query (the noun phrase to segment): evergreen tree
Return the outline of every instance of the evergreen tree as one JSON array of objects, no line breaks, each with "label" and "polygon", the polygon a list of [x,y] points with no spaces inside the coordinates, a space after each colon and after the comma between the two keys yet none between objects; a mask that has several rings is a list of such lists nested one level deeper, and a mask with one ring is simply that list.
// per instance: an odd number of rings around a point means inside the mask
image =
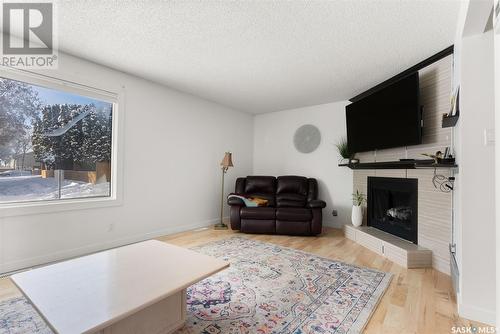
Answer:
[{"label": "evergreen tree", "polygon": [[87,117],[82,120],[82,127],[84,135],[83,148],[84,153],[89,161],[96,162],[111,161],[111,142],[112,126],[111,111],[101,110],[98,111],[94,108]]},{"label": "evergreen tree", "polygon": [[[93,104],[87,105],[58,105],[46,106],[42,111],[42,118],[35,124],[33,138],[33,148],[36,160],[43,162],[49,167],[54,168],[72,169],[76,167],[87,169],[95,169],[95,162],[106,161],[110,161],[111,157],[111,113],[104,110],[97,110]],[[65,133],[60,136],[54,137],[47,136],[47,133],[62,128],[78,116],[86,113],[86,116],[68,129]]]}]

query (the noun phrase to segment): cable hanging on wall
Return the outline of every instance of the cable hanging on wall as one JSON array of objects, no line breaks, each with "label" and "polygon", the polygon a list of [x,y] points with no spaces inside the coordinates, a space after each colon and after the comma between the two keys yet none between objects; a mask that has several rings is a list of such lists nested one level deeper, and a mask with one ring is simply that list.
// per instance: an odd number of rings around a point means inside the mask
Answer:
[{"label": "cable hanging on wall", "polygon": [[435,188],[441,191],[446,193],[450,192],[454,189],[454,185],[455,177],[451,176],[452,177],[447,177],[441,174],[437,174],[437,171],[435,167],[434,172],[434,174],[432,180],[432,182]]}]

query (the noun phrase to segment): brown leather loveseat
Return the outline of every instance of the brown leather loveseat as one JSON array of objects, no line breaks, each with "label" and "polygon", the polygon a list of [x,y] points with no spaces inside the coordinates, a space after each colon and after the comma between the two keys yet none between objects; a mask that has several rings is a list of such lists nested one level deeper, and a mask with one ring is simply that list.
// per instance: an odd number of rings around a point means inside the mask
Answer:
[{"label": "brown leather loveseat", "polygon": [[280,234],[293,235],[316,235],[321,233],[322,227],[322,210],[327,204],[323,201],[317,199],[318,193],[317,179],[298,176],[281,176],[277,177],[269,176],[249,176],[236,179],[235,193],[240,195],[258,197],[268,200],[268,206],[262,207],[246,207],[241,199],[233,197],[227,198],[230,206],[230,221],[232,229],[248,233]]}]

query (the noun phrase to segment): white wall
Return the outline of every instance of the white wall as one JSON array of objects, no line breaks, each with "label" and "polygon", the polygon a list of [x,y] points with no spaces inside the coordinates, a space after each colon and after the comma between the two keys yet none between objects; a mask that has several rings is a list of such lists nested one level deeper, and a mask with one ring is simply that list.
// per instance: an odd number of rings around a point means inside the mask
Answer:
[{"label": "white wall", "polygon": [[[494,43],[495,51],[495,138],[497,139],[497,143],[500,138],[500,17],[495,22],[494,30],[495,29]],[[496,286],[500,286],[500,209],[500,205],[496,205],[496,252],[497,256],[496,261]],[[495,151],[495,155],[496,161],[495,165],[496,179],[496,198],[500,199],[500,145],[496,144]],[[496,316],[497,322],[497,327],[500,327],[500,287],[497,290]],[[500,2],[497,0],[492,1],[500,6]]]},{"label": "white wall", "polygon": [[458,297],[459,314],[466,318],[490,324],[495,324],[495,240],[494,236],[495,222],[495,195],[494,191],[495,175],[494,158],[494,145],[484,146],[484,129],[494,129],[494,119],[493,98],[494,94],[493,71],[493,43],[491,31],[484,34],[493,2],[482,0],[463,1],[459,19],[455,44],[455,64],[454,79],[456,85],[461,84],[461,117],[455,129],[455,138],[456,156],[460,169],[457,179],[454,193],[455,201],[455,233],[460,274],[460,293]]},{"label": "white wall", "polygon": [[123,206],[14,217],[0,218],[0,272],[4,272],[160,235],[207,225],[218,220],[220,200],[220,171],[219,164],[226,150],[232,151],[235,165],[227,174],[226,193],[233,189],[235,176],[251,174],[253,145],[253,116],[243,113],[188,95],[171,90],[163,86],[76,58],[60,54],[59,70],[44,72],[50,75],[105,89],[125,92],[124,157],[123,169],[124,173],[124,197]]},{"label": "white wall", "polygon": [[[349,103],[345,101],[265,114],[257,115],[254,122],[254,165],[253,173],[257,175],[300,175],[317,178],[319,185],[319,197],[327,202],[327,207],[323,210],[324,224],[328,225],[339,226],[350,221],[352,184],[352,171],[344,167],[338,167],[339,157],[335,145],[341,137],[346,135],[345,114],[345,106]],[[293,137],[297,128],[305,124],[312,124],[318,127],[323,137],[317,151],[307,154],[299,153],[293,146]],[[338,218],[331,215],[332,209],[338,210]]]},{"label": "white wall", "polygon": [[461,74],[460,113],[459,125],[456,129],[457,135],[461,139],[456,148],[460,170],[457,176],[458,222],[461,231],[458,242],[461,249],[460,293],[458,301],[459,314],[466,318],[495,325],[495,158],[495,149],[493,144],[486,145],[484,139],[484,131],[494,129],[494,112],[493,33],[489,32],[465,37],[461,40],[460,69]]},{"label": "white wall", "polygon": [[[452,79],[453,83],[451,92],[455,92],[456,88],[460,86],[461,66],[462,42],[462,37],[468,10],[469,1],[463,1],[460,8],[455,38],[453,60],[453,68]],[[453,205],[454,209],[453,214],[453,231],[452,240],[455,245],[455,257],[460,274],[462,270],[462,235],[461,213],[459,209],[462,205],[461,200],[460,174],[459,174],[455,183],[453,194]],[[461,154],[460,149],[462,141],[461,134],[461,123],[459,119],[453,131],[453,144],[455,156],[457,163],[460,163],[461,159]],[[458,296],[458,303],[460,303],[460,293]],[[460,286],[460,276],[459,278],[459,288]]]}]

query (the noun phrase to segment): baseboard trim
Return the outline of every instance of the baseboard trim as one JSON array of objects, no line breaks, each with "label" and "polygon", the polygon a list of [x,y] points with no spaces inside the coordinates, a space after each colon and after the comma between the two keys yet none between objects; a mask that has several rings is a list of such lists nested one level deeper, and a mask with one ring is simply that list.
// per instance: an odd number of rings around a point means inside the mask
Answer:
[{"label": "baseboard trim", "polygon": [[496,319],[496,315],[494,311],[486,309],[472,305],[468,305],[458,302],[458,314],[462,317],[471,320],[480,322],[489,325],[494,326]]},{"label": "baseboard trim", "polygon": [[[29,258],[0,264],[0,275],[11,272],[25,270],[31,268],[69,259],[90,254],[101,251],[113,248],[162,236],[188,231],[213,225],[219,222],[219,218],[217,218],[182,226],[175,226],[150,232],[129,236],[113,240],[100,243],[96,243],[77,248],[69,249],[44,255]],[[224,220],[229,219],[226,216]]]},{"label": "baseboard trim", "polygon": [[344,224],[337,222],[333,220],[323,220],[323,226],[336,228],[341,229],[342,229]]},{"label": "baseboard trim", "polygon": [[450,276],[451,272],[450,271],[450,260],[447,261],[443,259],[437,258],[433,256],[433,260],[432,267],[436,270],[449,276]]}]

